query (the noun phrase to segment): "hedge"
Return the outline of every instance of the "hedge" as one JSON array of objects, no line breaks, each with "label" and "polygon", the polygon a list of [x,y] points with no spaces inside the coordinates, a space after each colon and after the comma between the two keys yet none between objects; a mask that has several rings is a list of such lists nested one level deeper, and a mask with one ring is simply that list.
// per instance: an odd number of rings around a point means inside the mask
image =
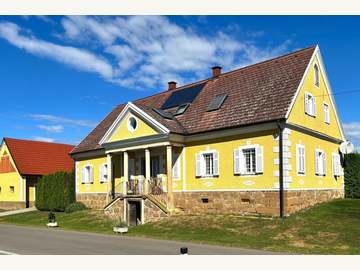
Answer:
[{"label": "hedge", "polygon": [[345,155],[345,167],[344,171],[345,181],[345,197],[348,198],[360,198],[360,154],[358,153],[352,153],[354,154],[349,154]]},{"label": "hedge", "polygon": [[64,211],[67,206],[75,201],[75,182],[74,173],[62,172],[58,172],[53,174],[43,176],[39,181],[36,188],[36,200],[35,204],[37,209],[44,211]]}]

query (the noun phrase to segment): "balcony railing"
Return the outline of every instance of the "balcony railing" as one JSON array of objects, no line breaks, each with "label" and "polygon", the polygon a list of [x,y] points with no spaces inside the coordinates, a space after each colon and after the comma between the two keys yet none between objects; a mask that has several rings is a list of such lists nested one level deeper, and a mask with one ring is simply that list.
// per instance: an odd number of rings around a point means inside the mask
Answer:
[{"label": "balcony railing", "polygon": [[148,193],[155,195],[158,195],[163,193],[164,192],[163,187],[163,179],[160,177],[151,177],[147,186],[148,186],[148,190],[146,190],[146,182],[147,180],[142,176],[139,177],[130,179],[127,183],[127,194],[130,195],[140,195]]}]

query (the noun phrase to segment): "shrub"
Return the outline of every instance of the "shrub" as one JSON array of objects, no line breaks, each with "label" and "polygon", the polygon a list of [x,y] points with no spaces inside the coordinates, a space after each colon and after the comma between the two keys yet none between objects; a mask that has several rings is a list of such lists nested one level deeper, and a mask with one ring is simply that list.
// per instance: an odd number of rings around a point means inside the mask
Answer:
[{"label": "shrub", "polygon": [[345,167],[344,171],[345,183],[345,197],[350,198],[360,198],[360,154],[358,153],[352,153],[354,154],[349,154],[345,156]]},{"label": "shrub", "polygon": [[71,213],[77,211],[79,211],[87,209],[87,208],[83,203],[79,202],[74,202],[70,204],[65,207],[65,212],[67,213]]},{"label": "shrub", "polygon": [[72,204],[75,200],[75,182],[74,173],[62,172],[58,172],[53,174],[43,176],[39,181],[37,185],[36,192],[36,200],[35,204],[37,209],[44,211],[64,211],[67,205]]},{"label": "shrub", "polygon": [[51,210],[48,216],[48,221],[49,223],[53,223],[56,222],[56,216]]}]

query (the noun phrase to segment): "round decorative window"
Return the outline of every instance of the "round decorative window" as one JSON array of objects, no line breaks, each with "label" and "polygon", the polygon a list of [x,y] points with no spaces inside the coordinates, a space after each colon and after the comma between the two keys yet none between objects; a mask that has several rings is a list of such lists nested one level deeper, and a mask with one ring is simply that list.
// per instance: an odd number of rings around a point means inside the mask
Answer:
[{"label": "round decorative window", "polygon": [[132,132],[134,132],[136,130],[137,126],[137,121],[134,117],[130,117],[128,120],[127,126],[129,131]]}]

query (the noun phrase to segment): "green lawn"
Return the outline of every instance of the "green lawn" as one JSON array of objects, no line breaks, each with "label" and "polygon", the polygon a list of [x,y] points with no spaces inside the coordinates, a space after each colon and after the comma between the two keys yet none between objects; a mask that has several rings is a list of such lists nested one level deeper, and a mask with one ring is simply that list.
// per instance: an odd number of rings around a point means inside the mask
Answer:
[{"label": "green lawn", "polygon": [[[353,200],[348,199],[329,202],[291,216],[283,221],[277,218],[271,219],[242,217],[233,215],[213,215],[173,216],[165,220],[136,227],[130,229],[127,235],[177,240],[252,248],[293,253],[314,254],[360,254],[360,200]],[[105,233],[112,233],[112,223],[99,212],[87,210],[69,214],[57,213],[57,219],[62,229],[78,230]],[[47,219],[47,213],[39,212],[33,212],[0,218],[0,222],[37,226],[44,226]]]}]

